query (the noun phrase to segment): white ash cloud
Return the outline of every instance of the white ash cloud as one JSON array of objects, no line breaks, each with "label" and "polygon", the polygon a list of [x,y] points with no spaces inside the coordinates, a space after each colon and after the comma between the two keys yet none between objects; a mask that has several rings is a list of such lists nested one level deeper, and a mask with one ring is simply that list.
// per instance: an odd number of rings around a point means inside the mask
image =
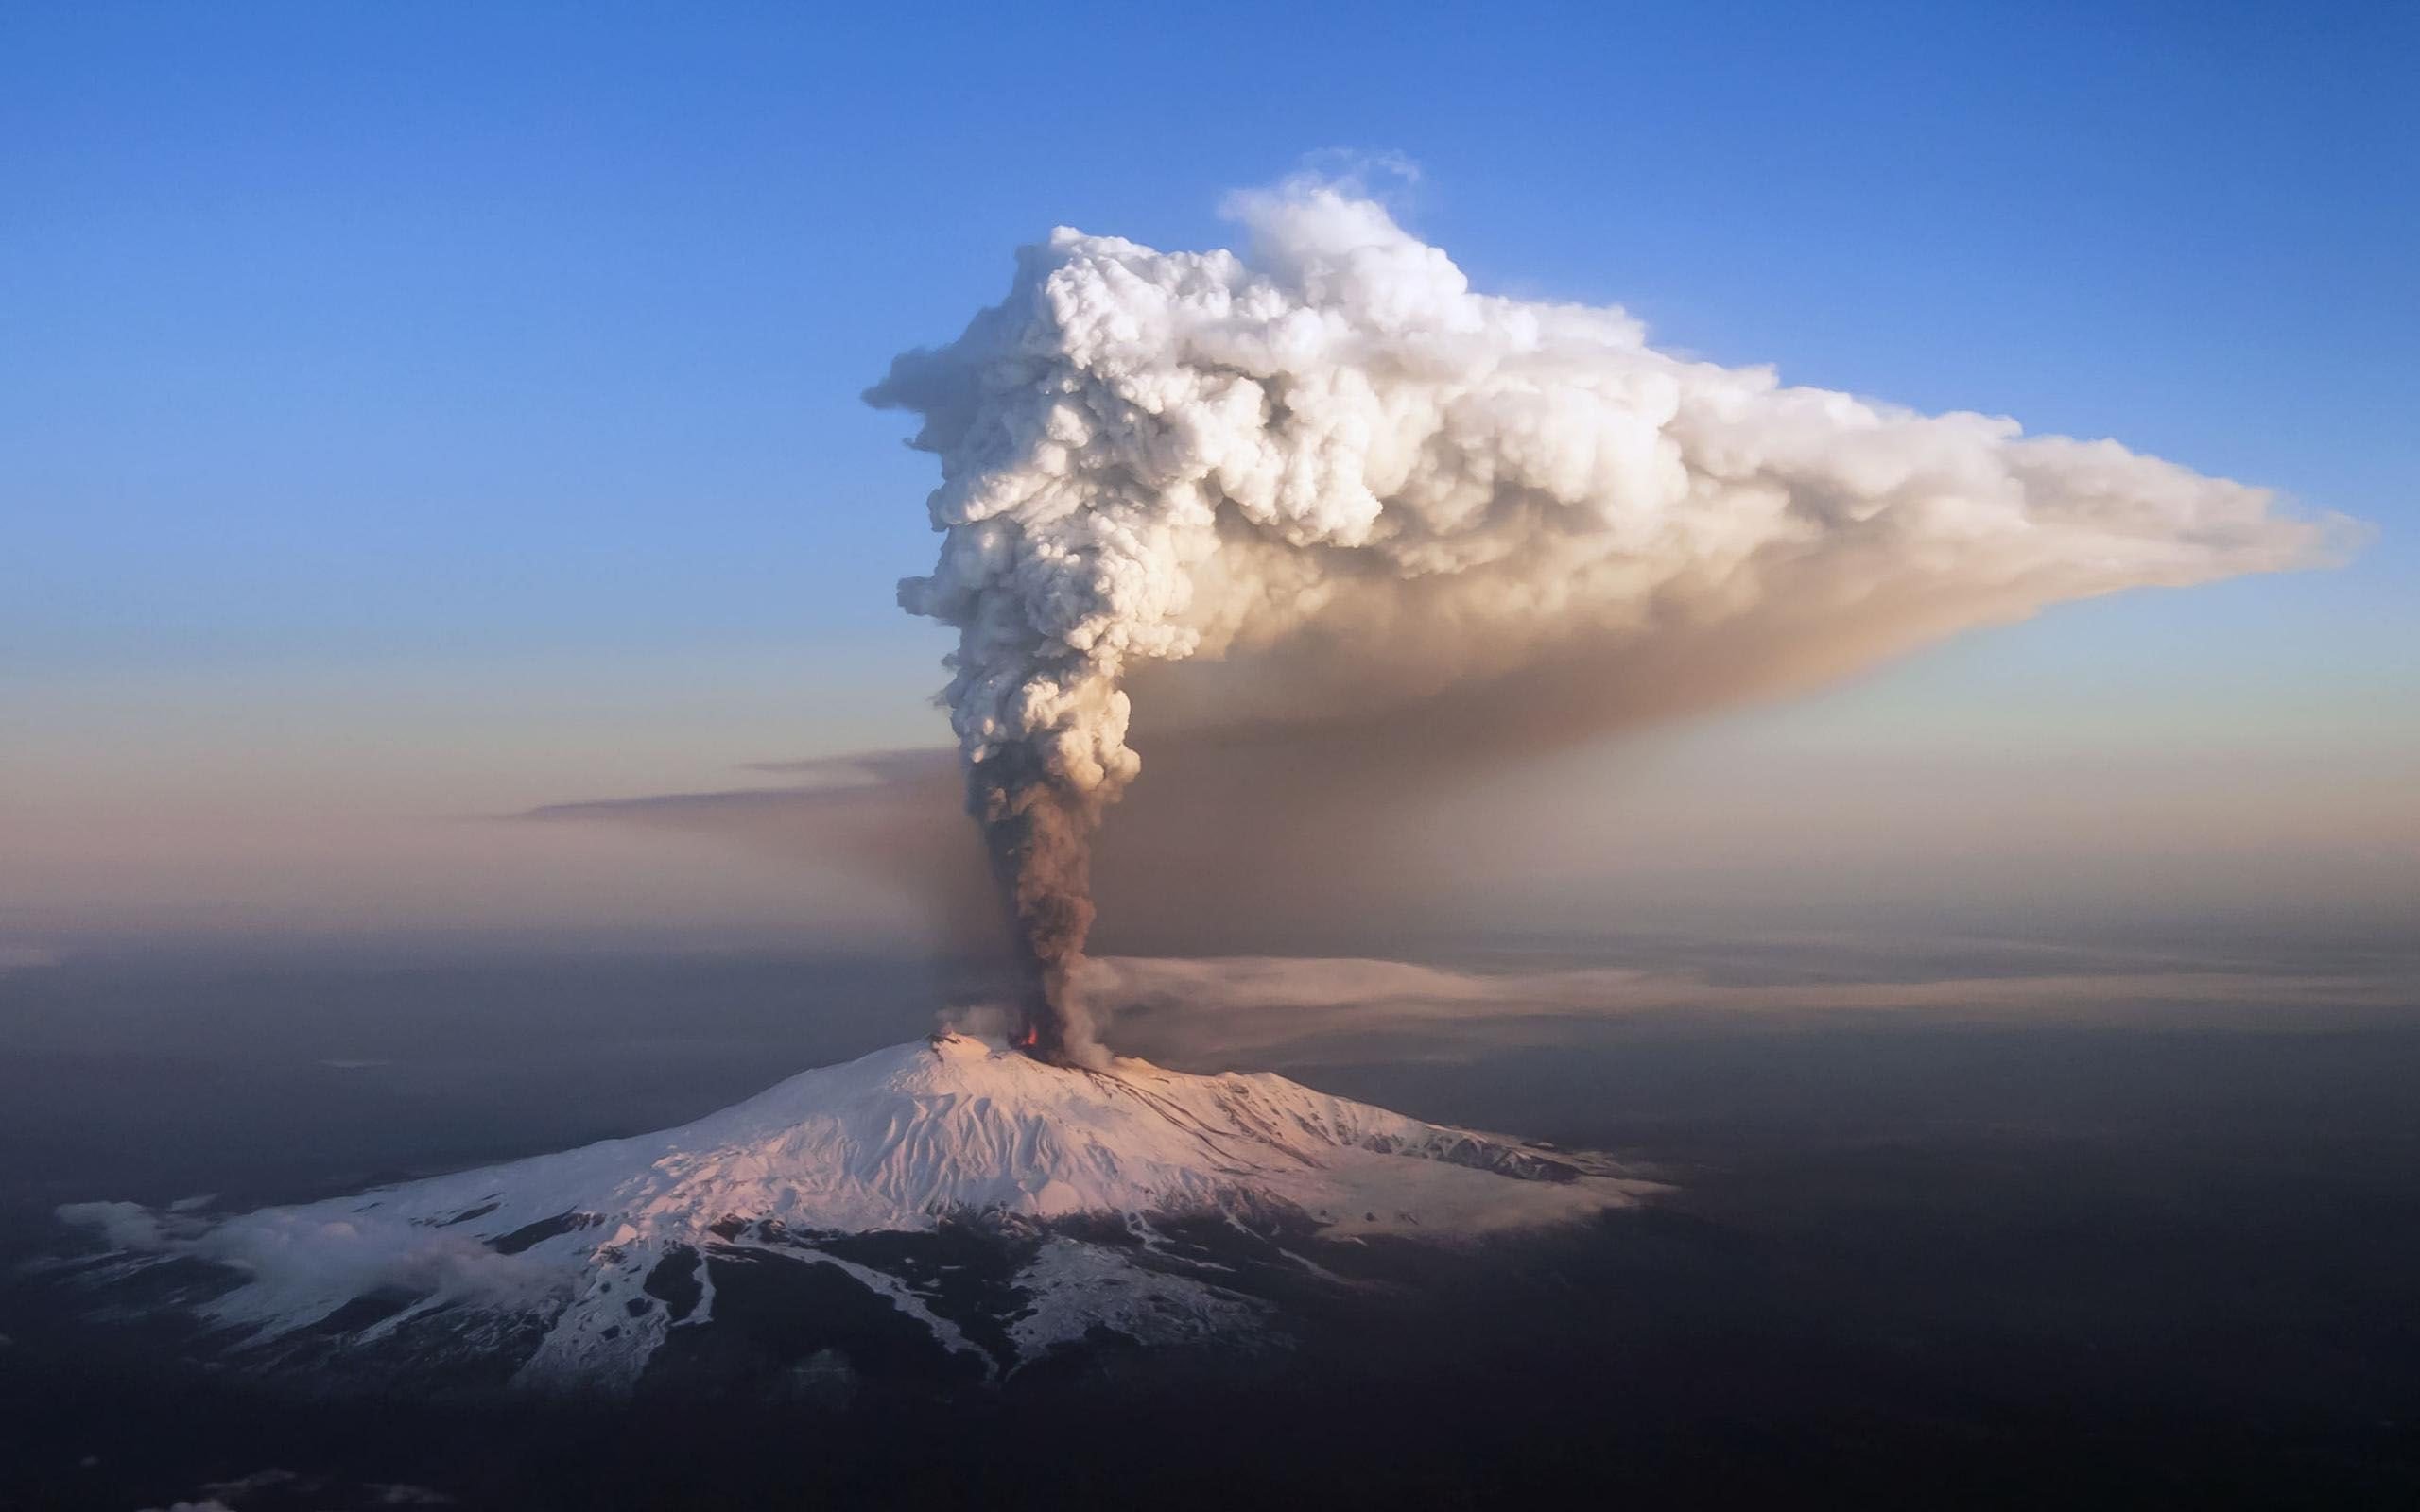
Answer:
[{"label": "white ash cloud", "polygon": [[392,1287],[436,1301],[526,1302],[544,1297],[560,1285],[560,1278],[530,1257],[500,1253],[476,1240],[368,1214],[333,1222],[281,1208],[220,1218],[197,1212],[185,1202],[160,1211],[124,1200],[62,1204],[54,1211],[60,1222],[93,1233],[108,1249],[134,1256],[187,1256],[232,1267],[251,1279],[253,1286],[210,1305],[219,1320],[278,1331],[292,1317],[320,1315],[355,1297]]},{"label": "white ash cloud", "polygon": [[1965,412],[1933,416],[1656,351],[1623,311],[1479,295],[1446,255],[1343,186],[1299,180],[1231,200],[1250,249],[1177,254],[1064,229],[1021,252],[1011,293],[946,347],[902,355],[868,400],[923,417],[913,444],[939,456],[943,479],[927,503],[942,544],[934,573],[901,583],[902,606],[959,628],[946,700],[986,836],[1046,998],[1035,1010],[1049,1049],[1085,1058],[1093,1033],[1070,988],[1090,919],[1089,840],[1103,813],[1140,771],[1132,687],[1167,700],[1168,724],[1384,722],[1416,761],[1428,708],[1454,705],[1451,738],[1515,747],[1844,672],[1953,632],[2132,586],[2178,586],[2311,563],[2328,549],[2331,525],[2280,514],[2272,494],[2101,442],[2024,435],[2014,421]]}]

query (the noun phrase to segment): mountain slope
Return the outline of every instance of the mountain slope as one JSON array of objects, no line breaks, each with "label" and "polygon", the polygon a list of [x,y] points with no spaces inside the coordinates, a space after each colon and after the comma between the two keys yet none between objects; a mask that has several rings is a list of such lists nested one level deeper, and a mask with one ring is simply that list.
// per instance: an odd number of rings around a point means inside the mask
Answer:
[{"label": "mountain slope", "polygon": [[[1565,1158],[1320,1093],[1272,1074],[1188,1075],[1125,1059],[1101,1072],[1046,1065],[986,1039],[948,1034],[796,1075],[754,1098],[680,1127],[307,1205],[225,1216],[95,1203],[61,1209],[61,1217],[99,1229],[120,1253],[102,1274],[125,1280],[171,1259],[204,1262],[220,1280],[188,1299],[236,1348],[268,1359],[443,1349],[514,1355],[522,1384],[630,1385],[676,1331],[715,1326],[718,1282],[761,1280],[771,1261],[836,1269],[945,1351],[973,1358],[985,1374],[1015,1366],[1098,1329],[1146,1342],[1248,1332],[1270,1309],[1236,1283],[1239,1267],[1164,1231],[1201,1218],[1317,1273],[1317,1262],[1276,1244],[1404,1233],[1440,1240],[1564,1222],[1631,1201],[1643,1185]],[[935,1243],[972,1232],[1000,1258],[937,1263]]]}]

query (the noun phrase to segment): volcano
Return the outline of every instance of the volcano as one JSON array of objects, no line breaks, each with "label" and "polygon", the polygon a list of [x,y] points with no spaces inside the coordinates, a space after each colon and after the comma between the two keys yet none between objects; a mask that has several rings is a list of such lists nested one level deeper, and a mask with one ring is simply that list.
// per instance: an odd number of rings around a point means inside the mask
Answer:
[{"label": "volcano", "polygon": [[1111,1340],[1144,1346],[1264,1340],[1284,1333],[1284,1297],[1305,1284],[1354,1285],[1332,1263],[1353,1246],[1453,1244],[1569,1223],[1633,1203],[1651,1186],[1602,1160],[1424,1122],[1263,1074],[1188,1075],[1121,1057],[1101,1071],[1047,1064],[994,1039],[950,1032],[797,1075],[749,1100],[680,1127],[318,1202],[236,1213],[95,1202],[61,1208],[60,1217],[100,1234],[108,1250],[75,1266],[77,1281],[113,1297],[115,1309],[178,1314],[194,1325],[190,1343],[237,1364],[427,1381],[472,1377],[520,1387],[625,1391],[650,1378],[773,1363],[850,1368],[911,1356],[942,1372],[996,1379],[1057,1352]]}]

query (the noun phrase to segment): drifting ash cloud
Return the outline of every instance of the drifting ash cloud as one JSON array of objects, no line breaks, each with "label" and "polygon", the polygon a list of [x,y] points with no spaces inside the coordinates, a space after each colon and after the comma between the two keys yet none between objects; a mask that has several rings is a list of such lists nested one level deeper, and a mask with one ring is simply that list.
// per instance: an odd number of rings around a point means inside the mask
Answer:
[{"label": "drifting ash cloud", "polygon": [[2181,966],[2163,970],[2066,970],[2026,974],[1945,975],[1911,981],[1833,979],[1759,983],[1719,983],[1695,971],[1589,967],[1480,971],[1378,958],[1207,957],[1201,958],[1098,957],[1087,961],[1081,988],[1115,1025],[1121,1044],[1173,1064],[1312,1063],[1326,1044],[1345,1045],[1345,1058],[1366,1058],[1378,1036],[1410,1039],[1445,1031],[1456,1057],[1509,1043],[1568,1043],[1592,1022],[1670,1016],[1702,1024],[1727,1018],[1779,1024],[1847,1016],[1891,1016],[1941,1025],[2081,1023],[2231,1024],[2254,1028],[2336,1026],[2408,1019],[2420,984],[2399,974],[2278,974]]},{"label": "drifting ash cloud", "polygon": [[2307,565],[2326,554],[2332,527],[2278,514],[2272,494],[2097,441],[2026,436],[2013,420],[1965,413],[1932,416],[1658,352],[1623,311],[1491,297],[1351,186],[1304,180],[1231,200],[1249,249],[1179,254],[1064,229],[1021,252],[1011,292],[947,346],[903,355],[867,399],[920,416],[914,445],[938,456],[943,479],[927,505],[943,542],[933,573],[900,584],[902,606],[958,628],[947,701],[976,814],[1036,987],[1029,1021],[1046,1055],[1098,1060],[1097,1034],[1077,989],[1091,916],[1092,833],[1141,770],[1152,730],[1283,732],[1281,742],[1329,747],[1319,771],[1372,785],[1837,676],[1964,628],[2018,619],[2065,599]]},{"label": "drifting ash cloud", "polygon": [[50,968],[60,965],[62,958],[55,952],[39,947],[0,942],[0,977],[15,971]]}]

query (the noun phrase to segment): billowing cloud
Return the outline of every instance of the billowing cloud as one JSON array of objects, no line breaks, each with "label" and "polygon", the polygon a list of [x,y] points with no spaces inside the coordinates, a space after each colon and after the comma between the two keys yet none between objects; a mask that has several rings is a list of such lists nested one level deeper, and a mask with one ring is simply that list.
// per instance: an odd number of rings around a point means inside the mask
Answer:
[{"label": "billowing cloud", "polygon": [[1624,312],[1476,293],[1451,259],[1345,188],[1309,180],[1233,199],[1249,249],[1179,254],[1064,229],[1021,253],[1011,293],[947,346],[903,355],[869,399],[922,417],[914,444],[938,455],[943,479],[927,503],[943,541],[934,572],[901,584],[902,605],[959,631],[947,699],[976,812],[1035,973],[1044,1046],[1082,1058],[1092,1034],[1073,989],[1091,917],[1091,835],[1139,771],[1150,730],[1285,732],[1280,738],[1350,747],[1328,770],[1384,783],[1388,769],[1450,765],[1835,676],[1962,629],[2016,619],[2059,601],[2303,565],[2325,555],[2329,526],[2280,513],[2271,494],[2102,442],[2025,435],[2013,420],[1970,413],[1930,415],[1659,352]]}]

